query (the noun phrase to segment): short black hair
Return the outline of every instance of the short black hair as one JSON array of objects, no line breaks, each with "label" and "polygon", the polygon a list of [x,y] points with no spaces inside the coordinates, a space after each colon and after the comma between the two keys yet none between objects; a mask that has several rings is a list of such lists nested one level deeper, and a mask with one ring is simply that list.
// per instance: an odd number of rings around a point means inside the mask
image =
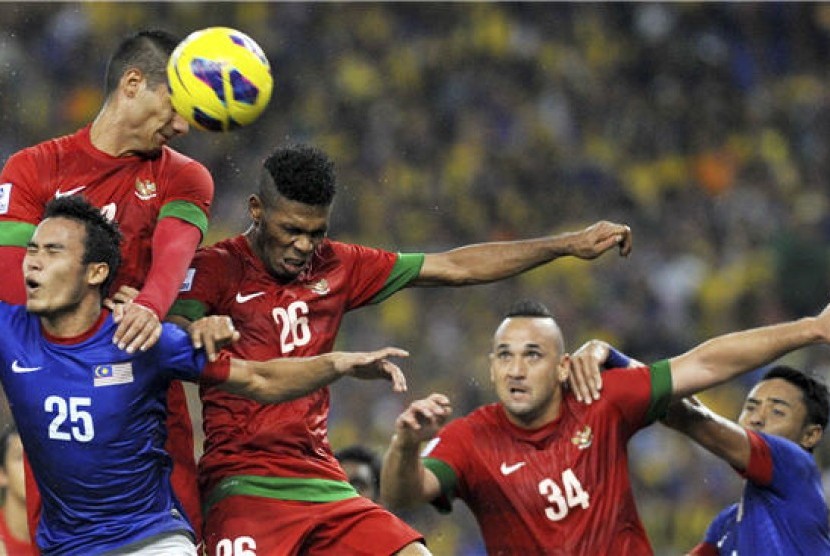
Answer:
[{"label": "short black hair", "polygon": [[109,96],[117,87],[122,76],[130,68],[137,68],[144,74],[150,87],[154,88],[163,83],[167,83],[167,64],[171,54],[180,42],[180,38],[164,30],[157,29],[139,31],[125,38],[119,45],[108,62],[105,80],[105,95]]},{"label": "short black hair", "polygon": [[354,444],[336,451],[334,455],[339,462],[348,461],[354,461],[359,463],[366,464],[370,467],[372,474],[372,487],[376,493],[380,493],[380,486],[381,464],[380,459],[373,451],[362,445]]},{"label": "short black hair", "polygon": [[515,302],[505,314],[504,319],[516,317],[541,318],[554,318],[552,313],[545,304],[535,300],[526,299]]},{"label": "short black hair", "polygon": [[81,195],[72,195],[53,199],[47,204],[42,219],[59,217],[76,221],[82,224],[85,229],[83,264],[104,262],[109,266],[109,274],[101,286],[102,297],[106,297],[121,263],[120,245],[122,237],[117,224],[106,219],[98,208],[93,205]]},{"label": "short black hair", "polygon": [[807,410],[807,424],[816,424],[826,429],[830,412],[830,394],[825,383],[810,373],[801,371],[786,365],[778,365],[769,369],[760,380],[763,381],[778,378],[785,380],[798,388],[802,393],[804,403]]},{"label": "short black hair", "polygon": [[313,206],[331,206],[336,192],[336,177],[333,163],[323,151],[310,145],[297,144],[275,149],[264,161],[260,179],[258,193],[263,204],[268,207],[275,206],[278,196],[282,196],[289,200]]}]

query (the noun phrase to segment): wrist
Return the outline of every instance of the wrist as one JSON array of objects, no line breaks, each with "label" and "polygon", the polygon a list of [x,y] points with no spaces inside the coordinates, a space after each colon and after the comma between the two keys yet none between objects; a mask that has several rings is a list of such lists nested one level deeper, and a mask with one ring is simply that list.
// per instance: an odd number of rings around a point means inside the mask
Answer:
[{"label": "wrist", "polygon": [[139,296],[132,302],[135,306],[139,307],[142,309],[151,312],[160,322],[161,318],[158,310],[155,306]]},{"label": "wrist", "polygon": [[398,431],[399,432],[394,433],[390,443],[390,448],[405,456],[413,456],[417,457],[419,455],[421,442],[411,438],[409,436]]},{"label": "wrist", "polygon": [[605,360],[605,366],[612,368],[626,368],[631,364],[631,360],[628,356],[609,345],[607,348],[607,356]]}]

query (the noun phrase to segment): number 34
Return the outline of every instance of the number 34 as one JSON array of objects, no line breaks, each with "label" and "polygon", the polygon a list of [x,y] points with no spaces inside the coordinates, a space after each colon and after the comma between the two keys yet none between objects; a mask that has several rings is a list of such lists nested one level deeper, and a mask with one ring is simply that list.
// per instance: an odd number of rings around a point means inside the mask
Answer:
[{"label": "number 34", "polygon": [[552,521],[559,521],[567,516],[571,508],[579,506],[586,510],[589,506],[590,496],[584,489],[571,468],[564,470],[561,477],[562,488],[552,479],[546,478],[539,483],[538,488],[541,495],[545,497],[552,505],[545,508],[546,517]]}]

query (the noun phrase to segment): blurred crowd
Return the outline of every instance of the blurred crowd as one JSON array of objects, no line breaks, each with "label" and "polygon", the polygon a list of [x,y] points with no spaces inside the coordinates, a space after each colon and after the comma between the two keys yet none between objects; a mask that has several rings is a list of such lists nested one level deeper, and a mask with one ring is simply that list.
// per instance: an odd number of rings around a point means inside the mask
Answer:
[{"label": "blurred crowd", "polygon": [[[408,349],[409,393],[394,396],[385,384],[345,381],[335,384],[330,432],[334,449],[359,441],[382,452],[393,430],[394,418],[410,400],[436,390],[451,395],[458,416],[491,399],[486,357],[499,315],[517,298],[536,297],[554,309],[570,350],[599,336],[646,363],[679,353],[713,335],[817,312],[830,300],[830,213],[825,179],[830,173],[830,98],[827,91],[830,45],[830,3],[215,3],[4,3],[0,27],[0,157],[57,134],[72,132],[89,121],[100,102],[107,54],[122,36],[140,28],[161,27],[181,35],[217,24],[245,30],[266,50],[276,82],[271,104],[256,124],[229,134],[191,133],[175,147],[207,164],[218,186],[207,244],[246,228],[246,197],[253,189],[262,158],[278,144],[309,141],[325,149],[335,161],[340,186],[330,236],[401,251],[434,251],[470,242],[513,239],[579,228],[602,218],[629,223],[635,232],[634,253],[626,260],[610,254],[592,263],[567,259],[503,283],[460,290],[404,291],[385,304],[347,316],[338,345],[362,350],[392,343]],[[739,496],[740,478],[725,465],[658,424],[635,437],[630,450],[640,511],[658,554],[677,554],[696,543],[715,511]],[[473,554],[481,551],[474,523],[460,507],[453,518],[423,511],[408,517],[425,532],[436,554]],[[705,393],[705,400],[727,416],[736,417],[750,378]],[[819,347],[788,356],[788,362],[830,377],[830,351]],[[819,449],[819,463],[830,470],[830,445]]]}]

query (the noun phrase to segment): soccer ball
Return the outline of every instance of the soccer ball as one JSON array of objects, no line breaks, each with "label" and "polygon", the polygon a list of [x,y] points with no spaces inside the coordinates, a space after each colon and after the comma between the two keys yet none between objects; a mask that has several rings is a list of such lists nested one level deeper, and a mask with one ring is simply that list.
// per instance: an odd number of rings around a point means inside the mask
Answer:
[{"label": "soccer ball", "polygon": [[173,108],[193,126],[205,131],[227,131],[250,124],[257,119],[269,102],[273,86],[273,80],[269,63],[260,46],[247,35],[237,30],[225,27],[210,27],[192,33],[177,46],[171,55],[167,67],[168,80]]}]

